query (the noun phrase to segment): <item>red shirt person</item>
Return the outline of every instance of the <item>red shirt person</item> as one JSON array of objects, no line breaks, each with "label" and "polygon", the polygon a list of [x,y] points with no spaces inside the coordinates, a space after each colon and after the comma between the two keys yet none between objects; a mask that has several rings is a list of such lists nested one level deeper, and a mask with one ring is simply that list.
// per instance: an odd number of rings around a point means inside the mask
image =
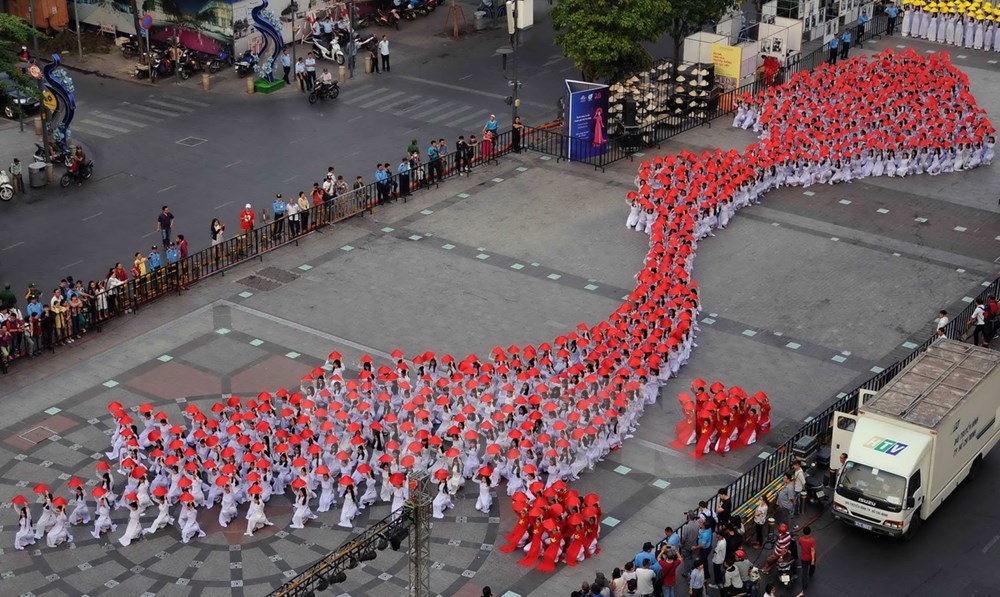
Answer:
[{"label": "red shirt person", "polygon": [[250,232],[255,226],[256,215],[252,209],[251,204],[248,203],[240,214],[240,225],[241,231],[245,234]]}]

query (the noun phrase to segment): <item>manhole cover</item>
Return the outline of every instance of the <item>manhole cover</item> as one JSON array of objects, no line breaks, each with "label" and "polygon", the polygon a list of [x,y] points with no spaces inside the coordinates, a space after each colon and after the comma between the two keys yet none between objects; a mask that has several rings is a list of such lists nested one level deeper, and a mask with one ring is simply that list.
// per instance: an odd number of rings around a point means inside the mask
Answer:
[{"label": "manhole cover", "polygon": [[183,145],[190,147],[194,147],[207,142],[207,139],[200,138],[191,136],[180,140],[175,143]]},{"label": "manhole cover", "polygon": [[255,275],[251,275],[237,281],[239,283],[260,291],[270,291],[280,287],[281,283]]},{"label": "manhole cover", "polygon": [[271,266],[270,266],[256,272],[258,275],[284,283],[288,283],[296,280],[298,276],[290,272]]}]

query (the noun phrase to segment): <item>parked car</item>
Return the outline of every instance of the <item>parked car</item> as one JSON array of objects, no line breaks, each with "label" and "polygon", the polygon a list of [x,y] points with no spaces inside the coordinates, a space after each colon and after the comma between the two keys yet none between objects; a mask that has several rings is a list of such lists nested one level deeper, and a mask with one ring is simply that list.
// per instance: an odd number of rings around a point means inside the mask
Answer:
[{"label": "parked car", "polygon": [[0,111],[2,111],[3,116],[9,119],[18,119],[20,114],[29,115],[39,112],[40,104],[39,100],[17,89],[7,73],[0,72]]}]

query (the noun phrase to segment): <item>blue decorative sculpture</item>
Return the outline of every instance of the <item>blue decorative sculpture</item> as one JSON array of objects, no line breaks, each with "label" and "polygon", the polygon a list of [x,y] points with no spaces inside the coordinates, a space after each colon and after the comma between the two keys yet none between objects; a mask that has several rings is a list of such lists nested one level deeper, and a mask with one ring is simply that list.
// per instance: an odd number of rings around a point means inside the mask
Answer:
[{"label": "blue decorative sculpture", "polygon": [[259,79],[272,84],[275,79],[275,64],[280,53],[284,47],[280,23],[273,13],[267,9],[268,1],[262,0],[260,5],[252,9],[251,15],[255,28],[262,34],[264,42],[258,54],[258,58],[255,68]]},{"label": "blue decorative sculpture", "polygon": [[43,70],[44,88],[52,93],[57,101],[57,106],[46,125],[49,130],[54,148],[67,153],[70,148],[71,131],[70,126],[75,113],[74,84],[67,72],[61,65],[59,54],[53,54],[51,63],[45,66]]}]

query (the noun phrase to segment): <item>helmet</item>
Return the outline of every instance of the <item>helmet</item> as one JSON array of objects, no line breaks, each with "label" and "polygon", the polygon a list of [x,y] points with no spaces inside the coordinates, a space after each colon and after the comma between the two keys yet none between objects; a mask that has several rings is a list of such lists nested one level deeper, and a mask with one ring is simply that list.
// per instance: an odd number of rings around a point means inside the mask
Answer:
[{"label": "helmet", "polygon": [[735,556],[738,558],[745,558],[746,556],[745,552],[742,550],[738,550],[735,552]]},{"label": "helmet", "polygon": [[787,524],[782,523],[781,525],[780,523],[779,529],[778,529],[780,533],[786,533],[788,532],[788,528]]}]

